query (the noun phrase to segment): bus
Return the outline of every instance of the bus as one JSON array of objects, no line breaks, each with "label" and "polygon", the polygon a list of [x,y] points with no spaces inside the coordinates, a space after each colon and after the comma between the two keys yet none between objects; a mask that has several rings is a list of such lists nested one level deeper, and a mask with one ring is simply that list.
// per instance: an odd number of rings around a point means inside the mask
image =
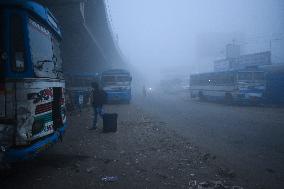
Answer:
[{"label": "bus", "polygon": [[265,91],[266,84],[265,77],[265,72],[256,70],[233,70],[235,71],[214,72],[208,73],[204,73],[191,75],[190,80],[190,96],[193,98],[198,98],[201,100],[222,100],[228,103],[237,102],[259,102],[263,100]]},{"label": "bus", "polygon": [[93,82],[99,82],[99,73],[71,73],[69,72],[64,74],[65,75],[66,83],[66,104],[67,110],[72,110],[79,109],[83,107],[87,107],[87,106],[91,105],[91,101],[92,85]]},{"label": "bus", "polygon": [[62,62],[60,52],[61,33],[56,19],[48,9],[32,1],[8,1],[0,1],[0,103],[0,154],[2,162],[9,161],[17,161],[30,159],[54,144],[61,139],[66,127],[66,116],[64,92],[65,90],[65,83],[62,71]]},{"label": "bus", "polygon": [[123,102],[130,103],[131,99],[131,84],[132,78],[130,72],[126,70],[120,69],[113,69],[102,72],[100,82],[101,85],[103,90],[107,93],[107,102],[110,103],[119,102]]}]

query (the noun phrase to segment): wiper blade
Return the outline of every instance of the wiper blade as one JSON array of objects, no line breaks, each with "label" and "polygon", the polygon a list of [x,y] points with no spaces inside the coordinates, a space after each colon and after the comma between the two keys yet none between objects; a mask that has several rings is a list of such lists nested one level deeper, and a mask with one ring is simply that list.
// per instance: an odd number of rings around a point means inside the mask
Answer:
[{"label": "wiper blade", "polygon": [[34,66],[36,68],[39,70],[42,70],[43,69],[43,65],[46,63],[53,63],[53,61],[51,60],[38,60]]}]

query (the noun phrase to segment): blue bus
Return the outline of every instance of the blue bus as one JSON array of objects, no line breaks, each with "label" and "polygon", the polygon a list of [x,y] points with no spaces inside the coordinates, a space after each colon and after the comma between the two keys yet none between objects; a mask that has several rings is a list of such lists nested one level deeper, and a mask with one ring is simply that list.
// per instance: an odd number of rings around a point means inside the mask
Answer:
[{"label": "blue bus", "polygon": [[35,156],[61,139],[66,127],[66,120],[65,99],[64,95],[65,89],[65,83],[62,71],[62,62],[60,54],[60,49],[61,33],[57,22],[55,18],[48,9],[32,1],[17,1],[8,0],[0,2],[0,106],[0,156],[2,162],[9,161],[16,161],[28,159]]},{"label": "blue bus", "polygon": [[66,83],[66,103],[67,109],[71,110],[80,109],[84,107],[89,106],[91,103],[92,83],[95,82],[99,82],[99,73],[85,73],[87,72],[81,73],[73,73],[69,72],[64,74],[65,75]]},{"label": "blue bus", "polygon": [[131,85],[132,77],[129,71],[122,69],[113,69],[102,72],[101,76],[100,83],[103,89],[107,94],[107,99],[108,103],[123,102],[130,103],[131,99]]},{"label": "blue bus", "polygon": [[258,70],[238,70],[219,72],[204,73],[191,75],[190,80],[190,94],[192,98],[198,97],[201,100],[220,100],[224,101],[228,103],[237,102],[259,102],[263,101],[266,88],[265,72]]}]

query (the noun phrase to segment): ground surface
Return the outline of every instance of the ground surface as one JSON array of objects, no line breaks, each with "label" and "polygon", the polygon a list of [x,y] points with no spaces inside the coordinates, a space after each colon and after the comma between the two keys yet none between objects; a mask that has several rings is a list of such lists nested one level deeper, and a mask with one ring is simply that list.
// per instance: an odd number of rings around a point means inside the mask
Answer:
[{"label": "ground surface", "polygon": [[162,119],[167,122],[169,127],[188,139],[194,144],[198,146],[204,150],[217,156],[218,160],[225,163],[235,170],[242,179],[247,181],[251,188],[284,188],[284,108],[278,107],[259,106],[237,105],[225,105],[220,103],[202,102],[190,99],[188,94],[184,93],[162,94],[154,92],[147,97],[136,100],[139,106],[143,107],[143,110]]},{"label": "ground surface", "polygon": [[[245,188],[267,189],[278,188],[283,188],[283,161],[284,147],[283,136],[284,110],[280,108],[272,108],[237,106],[229,106],[213,103],[204,103],[189,99],[183,94],[167,95],[154,93],[146,98],[136,97],[130,105],[113,105],[105,107],[107,112],[119,112],[118,133],[103,134],[101,130],[101,122],[98,130],[94,131],[88,130],[92,122],[92,109],[86,109],[80,114],[74,113],[68,118],[69,127],[63,142],[55,146],[38,158],[34,160],[14,165],[11,171],[0,177],[0,188],[115,188],[226,188],[223,186],[241,186]],[[106,182],[101,180],[106,176],[114,176],[114,182]]]}]

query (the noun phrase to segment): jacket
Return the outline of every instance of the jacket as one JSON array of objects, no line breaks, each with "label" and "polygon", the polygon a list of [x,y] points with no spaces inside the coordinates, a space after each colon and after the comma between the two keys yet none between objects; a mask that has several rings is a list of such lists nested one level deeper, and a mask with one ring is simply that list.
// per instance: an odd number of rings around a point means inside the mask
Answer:
[{"label": "jacket", "polygon": [[92,100],[93,98],[92,102],[93,106],[98,107],[104,105],[102,104],[106,104],[107,99],[107,95],[105,91],[101,90],[93,90],[92,93]]}]

